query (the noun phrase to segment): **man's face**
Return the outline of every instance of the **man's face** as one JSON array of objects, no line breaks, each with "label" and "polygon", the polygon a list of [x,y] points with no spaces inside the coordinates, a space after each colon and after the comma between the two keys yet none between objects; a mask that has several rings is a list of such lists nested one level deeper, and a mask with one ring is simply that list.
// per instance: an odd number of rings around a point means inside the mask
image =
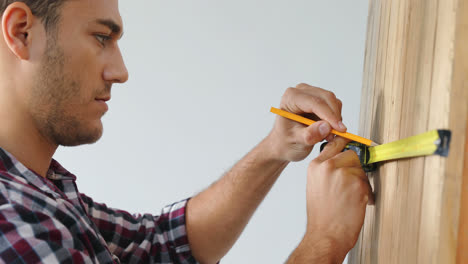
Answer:
[{"label": "man's face", "polygon": [[101,118],[107,110],[106,101],[110,99],[111,89],[111,84],[126,82],[128,75],[117,42],[121,35],[122,24],[118,8],[117,0],[80,0],[66,2],[61,9],[61,19],[57,26],[56,32],[51,31],[47,33],[47,46],[34,78],[32,91],[29,98],[30,113],[41,134],[56,145],[72,146],[96,142],[101,137],[103,129]]}]

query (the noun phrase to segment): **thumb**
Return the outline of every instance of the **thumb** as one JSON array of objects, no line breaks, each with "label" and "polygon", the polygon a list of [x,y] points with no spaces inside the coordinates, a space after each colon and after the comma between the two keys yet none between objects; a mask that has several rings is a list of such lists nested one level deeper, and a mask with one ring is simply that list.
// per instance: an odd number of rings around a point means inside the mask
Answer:
[{"label": "thumb", "polygon": [[304,129],[304,140],[307,145],[314,145],[317,143],[322,141],[329,135],[331,131],[331,127],[329,123],[325,121],[318,121],[308,127]]}]

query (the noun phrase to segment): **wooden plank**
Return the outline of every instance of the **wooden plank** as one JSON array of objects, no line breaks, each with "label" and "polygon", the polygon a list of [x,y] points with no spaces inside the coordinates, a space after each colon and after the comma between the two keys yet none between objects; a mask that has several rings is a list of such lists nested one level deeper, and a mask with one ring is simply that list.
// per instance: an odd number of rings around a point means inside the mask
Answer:
[{"label": "wooden plank", "polygon": [[[367,209],[365,222],[358,242],[349,257],[350,263],[455,263],[459,237],[458,230],[460,214],[461,192],[464,158],[467,154],[464,148],[468,121],[468,68],[466,23],[468,19],[467,0],[370,0],[360,119],[360,134],[381,143],[385,143],[424,132],[431,129],[448,128],[453,131],[453,141],[449,158],[435,156],[402,160],[382,163],[378,171],[369,175],[376,194],[376,205]],[[466,246],[458,251],[467,252]]]},{"label": "wooden plank", "polygon": [[[458,88],[456,92],[451,96],[456,97],[460,97],[460,102],[456,106],[460,108],[454,111],[463,111],[463,107],[468,114],[468,108],[466,99],[468,92],[468,49],[467,45],[468,41],[468,15],[468,1],[460,1],[459,8],[461,13],[466,15],[462,16],[459,16],[457,21],[458,27],[456,35],[455,58],[454,86]],[[468,125],[465,121],[465,128],[461,127],[463,124],[463,120],[458,120],[458,117],[454,116],[451,122],[458,124],[460,127],[461,132],[465,129],[465,141],[464,160],[462,176],[461,201],[460,207],[459,226],[457,240],[458,244],[456,264],[464,264],[468,263]]]},{"label": "wooden plank", "polygon": [[462,192],[460,212],[459,228],[458,239],[457,260],[456,264],[464,264],[468,263],[468,155],[466,155],[468,152],[468,128],[466,131],[465,154],[465,159],[463,177]]}]

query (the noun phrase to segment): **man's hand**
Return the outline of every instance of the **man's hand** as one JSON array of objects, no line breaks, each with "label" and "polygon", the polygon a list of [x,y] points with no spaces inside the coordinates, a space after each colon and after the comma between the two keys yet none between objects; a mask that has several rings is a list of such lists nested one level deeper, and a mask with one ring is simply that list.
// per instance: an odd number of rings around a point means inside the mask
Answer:
[{"label": "man's hand", "polygon": [[307,157],[315,144],[325,139],[333,140],[333,135],[329,134],[332,128],[341,132],[346,132],[346,128],[342,122],[341,109],[342,111],[342,102],[331,92],[305,84],[300,84],[293,88],[288,88],[284,94],[281,101],[280,108],[289,112],[304,116],[322,120],[307,127],[300,123],[278,116],[273,129],[267,139],[270,143],[273,151],[278,160],[289,161],[300,161]]},{"label": "man's hand", "polygon": [[311,162],[308,169],[307,196],[307,231],[302,242],[291,256],[289,263],[309,263],[308,261],[319,261],[310,263],[342,263],[347,253],[356,243],[363,223],[367,203],[373,204],[373,194],[367,177],[355,152],[351,151],[341,152],[349,141],[341,137],[337,137],[329,143],[316,159]]}]

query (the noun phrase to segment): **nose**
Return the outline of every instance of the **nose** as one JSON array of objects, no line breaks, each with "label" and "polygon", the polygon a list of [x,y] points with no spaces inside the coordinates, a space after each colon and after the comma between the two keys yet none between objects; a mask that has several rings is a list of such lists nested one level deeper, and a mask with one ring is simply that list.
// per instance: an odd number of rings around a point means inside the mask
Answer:
[{"label": "nose", "polygon": [[113,53],[108,55],[110,55],[109,62],[104,70],[103,75],[104,80],[113,83],[124,83],[128,80],[129,76],[128,71],[126,67],[119,47],[117,46],[116,45],[114,52]]}]

